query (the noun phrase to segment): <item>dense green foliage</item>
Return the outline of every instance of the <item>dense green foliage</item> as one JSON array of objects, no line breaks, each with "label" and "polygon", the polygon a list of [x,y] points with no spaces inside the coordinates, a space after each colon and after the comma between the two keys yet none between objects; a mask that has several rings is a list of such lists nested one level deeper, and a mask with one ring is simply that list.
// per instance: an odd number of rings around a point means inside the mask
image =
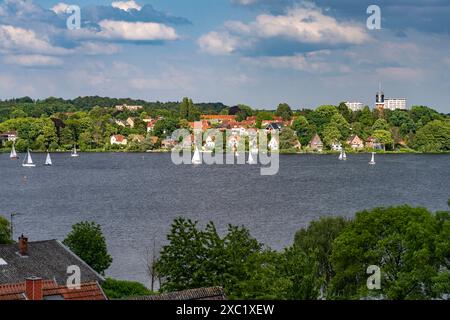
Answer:
[{"label": "dense green foliage", "polygon": [[[17,131],[19,136],[16,147],[21,153],[28,148],[37,151],[52,150],[71,150],[75,144],[83,151],[91,150],[102,151],[113,150],[144,151],[161,147],[161,141],[170,135],[172,131],[178,128],[188,128],[188,123],[200,119],[201,114],[235,114],[238,122],[252,116],[256,116],[256,127],[261,128],[262,120],[270,120],[277,116],[286,121],[293,120],[290,127],[296,134],[301,145],[306,148],[311,139],[317,132],[328,149],[334,142],[341,142],[345,147],[347,138],[354,134],[365,140],[371,135],[388,150],[397,150],[407,147],[424,152],[450,152],[450,118],[425,106],[414,106],[409,110],[371,110],[367,107],[360,111],[354,112],[348,109],[343,102],[337,106],[329,105],[320,106],[315,110],[305,109],[293,111],[287,103],[279,104],[275,110],[258,110],[245,105],[240,105],[230,108],[220,103],[195,103],[187,97],[180,102],[149,102],[141,100],[95,97],[81,97],[71,100],[51,97],[47,99],[34,101],[28,97],[3,101],[0,101],[0,132]],[[121,134],[129,139],[127,146],[110,145],[110,137],[114,134]],[[147,125],[143,120],[148,117],[164,119],[157,122],[152,132],[147,132]],[[114,107],[122,104],[143,106],[138,110],[118,110]],[[283,143],[282,148],[292,149],[293,142]],[[134,126],[124,124],[128,118],[134,121]],[[11,147],[11,141],[4,144],[5,151]],[[156,136],[160,139],[155,143],[151,136]]]},{"label": "dense green foliage", "polygon": [[1,216],[0,217],[0,244],[8,244],[11,242],[10,235],[11,232],[10,225],[9,221],[5,218]]},{"label": "dense green foliage", "polygon": [[[200,287],[223,286],[230,298],[247,299],[367,299],[371,298],[386,299],[424,299],[441,298],[450,292],[450,212],[438,212],[434,214],[423,208],[404,207],[377,208],[356,213],[355,219],[349,220],[339,217],[327,217],[314,222],[296,234],[294,244],[280,253],[265,247],[252,237],[245,227],[229,226],[227,233],[222,238],[211,221],[204,229],[199,229],[197,223],[181,218],[176,219],[168,236],[169,244],[164,247],[156,264],[158,274],[163,278],[162,291],[169,291]],[[381,271],[381,289],[373,290],[367,289],[367,267],[377,265]]]},{"label": "dense green foliage", "polygon": [[107,278],[101,285],[104,292],[109,299],[124,299],[132,297],[151,295],[153,293],[142,284],[138,282],[121,280],[111,279],[113,278]]},{"label": "dense green foliage", "polygon": [[71,231],[63,242],[63,244],[67,246],[85,262],[96,271],[101,274],[112,264],[112,257],[108,254],[106,241],[102,233],[100,225],[93,222],[84,221],[73,225]]}]

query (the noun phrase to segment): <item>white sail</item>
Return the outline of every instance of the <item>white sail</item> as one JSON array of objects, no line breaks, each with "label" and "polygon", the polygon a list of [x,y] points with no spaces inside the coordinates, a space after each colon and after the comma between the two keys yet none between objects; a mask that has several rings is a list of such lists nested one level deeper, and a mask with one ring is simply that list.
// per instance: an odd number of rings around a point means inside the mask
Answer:
[{"label": "white sail", "polygon": [[45,164],[46,166],[50,166],[52,165],[52,161],[49,153],[47,151],[46,161],[45,159]]},{"label": "white sail", "polygon": [[27,155],[25,159],[24,160],[24,164],[23,162],[22,166],[27,167],[35,167],[35,165],[32,160],[31,155],[29,149],[27,152]]},{"label": "white sail", "polygon": [[347,158],[345,150],[343,150],[343,160],[347,160]]},{"label": "white sail", "polygon": [[249,151],[248,164],[256,164],[257,162],[253,156],[253,154],[252,150]]},{"label": "white sail", "polygon": [[13,159],[18,159],[18,157],[15,149],[15,145],[13,143],[12,149],[10,154],[10,158]]},{"label": "white sail", "polygon": [[343,150],[341,150],[340,154],[338,159],[341,160],[343,160],[344,159],[343,154]]},{"label": "white sail", "polygon": [[375,154],[376,153],[372,152],[372,157],[370,162],[369,163],[369,164],[373,165],[376,163],[375,160],[374,156],[375,158]]},{"label": "white sail", "polygon": [[74,157],[78,157],[79,156],[77,152],[76,146],[74,146],[71,156]]},{"label": "white sail", "polygon": [[192,164],[201,164],[202,160],[201,161],[200,153],[197,147],[195,147],[194,155],[193,156],[192,160]]}]

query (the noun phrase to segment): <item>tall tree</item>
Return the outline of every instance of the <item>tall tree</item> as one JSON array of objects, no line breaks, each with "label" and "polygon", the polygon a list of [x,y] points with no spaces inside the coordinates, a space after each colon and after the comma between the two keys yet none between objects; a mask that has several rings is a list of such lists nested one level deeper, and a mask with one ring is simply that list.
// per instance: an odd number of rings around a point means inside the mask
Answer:
[{"label": "tall tree", "polygon": [[73,225],[71,231],[63,242],[63,244],[67,246],[85,262],[100,274],[104,274],[105,270],[108,269],[112,262],[112,257],[108,254],[106,241],[102,233],[100,225],[93,222],[84,221]]}]

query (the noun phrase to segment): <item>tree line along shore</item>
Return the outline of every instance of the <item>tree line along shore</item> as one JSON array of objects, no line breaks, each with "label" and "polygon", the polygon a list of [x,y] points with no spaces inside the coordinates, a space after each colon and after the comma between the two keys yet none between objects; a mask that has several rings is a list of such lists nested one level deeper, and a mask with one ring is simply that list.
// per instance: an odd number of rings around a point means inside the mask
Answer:
[{"label": "tree line along shore", "polygon": [[372,110],[367,106],[358,111],[353,111],[344,103],[320,106],[314,109],[295,109],[285,103],[279,104],[275,110],[264,110],[244,105],[228,106],[221,103],[195,103],[187,97],[178,102],[149,102],[141,100],[94,97],[81,97],[71,100],[56,98],[49,98],[35,101],[28,97],[0,101],[0,151],[7,152],[14,142],[17,152],[23,152],[27,150],[61,152],[69,151],[75,146],[85,152],[128,152],[169,151],[177,141],[171,141],[170,134],[176,129],[183,128],[193,131],[193,122],[200,121],[204,129],[265,129],[269,134],[274,130],[278,131],[277,151],[281,153],[296,153],[315,152],[328,153],[337,152],[341,146],[348,152],[364,152],[371,151],[403,153],[408,152],[435,153],[445,153],[450,151],[450,116],[439,112],[427,106],[413,106],[408,110]]}]

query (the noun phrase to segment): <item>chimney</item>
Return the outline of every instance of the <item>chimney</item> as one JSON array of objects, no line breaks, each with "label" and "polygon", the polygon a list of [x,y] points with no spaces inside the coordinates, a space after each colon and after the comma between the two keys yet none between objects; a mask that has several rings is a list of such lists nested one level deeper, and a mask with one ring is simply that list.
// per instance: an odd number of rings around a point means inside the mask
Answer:
[{"label": "chimney", "polygon": [[22,234],[19,238],[19,254],[22,256],[27,256],[28,254],[28,238],[26,237]]},{"label": "chimney", "polygon": [[31,277],[26,279],[26,283],[25,294],[27,299],[30,300],[43,300],[43,282],[42,278],[35,277]]}]

